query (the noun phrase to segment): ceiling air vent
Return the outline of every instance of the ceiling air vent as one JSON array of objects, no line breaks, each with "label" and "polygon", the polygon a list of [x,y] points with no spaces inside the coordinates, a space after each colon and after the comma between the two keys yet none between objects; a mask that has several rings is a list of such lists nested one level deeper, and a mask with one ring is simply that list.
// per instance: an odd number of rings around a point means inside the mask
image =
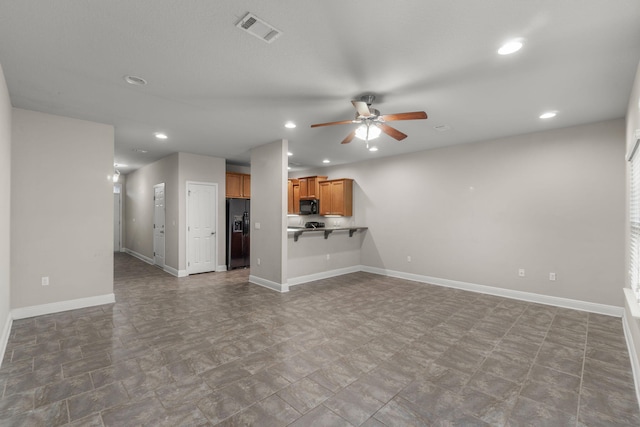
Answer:
[{"label": "ceiling air vent", "polygon": [[282,32],[259,18],[251,13],[247,13],[236,25],[237,27],[242,29],[252,35],[268,43],[272,42],[280,36]]}]

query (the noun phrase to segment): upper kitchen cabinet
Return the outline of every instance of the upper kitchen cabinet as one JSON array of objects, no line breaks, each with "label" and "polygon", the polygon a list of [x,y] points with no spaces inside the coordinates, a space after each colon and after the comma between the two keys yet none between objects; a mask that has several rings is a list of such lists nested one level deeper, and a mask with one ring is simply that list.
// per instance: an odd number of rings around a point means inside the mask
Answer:
[{"label": "upper kitchen cabinet", "polygon": [[353,196],[353,179],[342,178],[338,179],[319,182],[319,210],[320,215],[329,215],[352,216]]},{"label": "upper kitchen cabinet", "polygon": [[251,177],[249,174],[245,174],[233,172],[226,172],[226,198],[251,198]]},{"label": "upper kitchen cabinet", "polygon": [[300,201],[299,192],[299,183],[297,179],[288,179],[288,214],[299,214],[299,199]]},{"label": "upper kitchen cabinet", "polygon": [[319,182],[327,179],[327,176],[312,176],[310,177],[304,177],[298,179],[299,187],[300,199],[319,199],[320,195],[319,190]]}]

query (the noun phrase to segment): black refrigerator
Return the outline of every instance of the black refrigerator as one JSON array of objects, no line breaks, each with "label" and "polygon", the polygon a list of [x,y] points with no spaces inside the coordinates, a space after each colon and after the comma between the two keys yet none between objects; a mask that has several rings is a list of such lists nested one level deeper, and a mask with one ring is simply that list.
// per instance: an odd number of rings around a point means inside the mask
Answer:
[{"label": "black refrigerator", "polygon": [[230,270],[236,268],[250,267],[250,200],[246,199],[226,199],[226,211],[227,225],[226,229],[227,243],[226,258],[227,256],[227,268]]}]

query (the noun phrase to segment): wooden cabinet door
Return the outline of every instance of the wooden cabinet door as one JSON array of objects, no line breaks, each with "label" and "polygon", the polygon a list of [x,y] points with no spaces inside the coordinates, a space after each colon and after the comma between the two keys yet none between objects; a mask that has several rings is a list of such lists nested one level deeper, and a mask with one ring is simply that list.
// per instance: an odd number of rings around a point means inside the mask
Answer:
[{"label": "wooden cabinet door", "polygon": [[246,198],[250,198],[251,196],[251,176],[249,175],[242,175],[242,197]]},{"label": "wooden cabinet door", "polygon": [[306,199],[308,196],[308,178],[300,178],[298,182],[299,186],[299,195],[301,199]]},{"label": "wooden cabinet door", "polygon": [[344,191],[345,184],[344,181],[335,181],[331,183],[331,214],[344,215],[345,208]]},{"label": "wooden cabinet door", "polygon": [[294,184],[293,187],[293,208],[292,213],[297,215],[300,211],[300,188],[299,184]]},{"label": "wooden cabinet door", "polygon": [[309,198],[318,199],[319,197],[319,193],[318,195],[319,190],[318,185],[318,177],[310,177],[308,178],[308,182],[307,197]]},{"label": "wooden cabinet door", "polygon": [[287,190],[288,197],[287,210],[288,214],[292,214],[293,212],[293,182],[289,179],[287,183],[288,191]]},{"label": "wooden cabinet door", "polygon": [[319,184],[320,207],[319,211],[320,215],[329,215],[352,216],[352,189],[353,179],[337,179],[339,180],[321,181]]},{"label": "wooden cabinet door", "polygon": [[226,173],[226,198],[237,198],[242,197],[242,175],[234,173]]},{"label": "wooden cabinet door", "polygon": [[330,215],[332,212],[332,187],[331,182],[327,181],[319,182],[319,215]]}]

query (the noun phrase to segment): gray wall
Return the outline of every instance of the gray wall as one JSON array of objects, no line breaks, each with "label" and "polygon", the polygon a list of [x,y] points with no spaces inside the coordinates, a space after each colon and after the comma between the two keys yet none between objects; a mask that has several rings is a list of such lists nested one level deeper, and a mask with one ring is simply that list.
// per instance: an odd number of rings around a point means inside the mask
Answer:
[{"label": "gray wall", "polygon": [[[107,177],[113,173],[114,131],[112,126],[14,108],[12,121],[11,238],[11,309],[84,298],[113,294],[113,183]],[[41,286],[41,276],[50,276],[50,286]]]},{"label": "gray wall", "polygon": [[[287,284],[287,238],[286,234],[287,192],[287,168],[288,158],[287,151],[288,143],[286,139],[251,149],[251,241],[250,262],[252,279],[267,281],[280,286]],[[255,223],[260,223],[260,229],[255,228]],[[256,263],[259,257],[262,264]]]},{"label": "gray wall", "polygon": [[[415,153],[354,164],[307,171],[303,175],[323,174],[333,178],[354,177],[354,224],[369,227],[362,245],[362,265],[433,277],[622,307],[623,303],[620,288],[624,281],[624,123],[621,119]],[[549,272],[557,273],[557,282],[549,281]],[[520,268],[525,268],[526,276],[522,279],[517,273]]]},{"label": "gray wall", "polygon": [[187,256],[186,245],[186,181],[192,181],[199,182],[216,183],[218,191],[217,198],[218,211],[217,214],[217,266],[225,265],[225,184],[226,178],[225,174],[226,168],[225,163],[225,159],[221,158],[184,153],[179,153],[179,216],[180,220],[179,233],[179,270],[186,270],[186,260]]},{"label": "gray wall", "polygon": [[125,226],[126,234],[124,247],[148,258],[153,259],[154,185],[165,183],[165,265],[178,270],[178,237],[179,233],[178,182],[178,152],[128,174],[125,184]]},{"label": "gray wall", "polygon": [[[640,64],[639,64],[629,102],[626,119],[626,143],[627,153],[631,150],[636,141],[635,133],[636,129],[640,129]],[[640,366],[640,319],[634,319],[631,314],[629,305],[625,305],[625,316],[628,321],[629,329],[635,348],[631,352],[631,356],[635,366]],[[629,243],[627,239],[626,249],[626,257],[625,272],[629,271]],[[630,287],[629,274],[627,273],[627,286]],[[628,231],[628,215],[625,225]],[[629,167],[627,164],[627,173],[629,173]],[[636,372],[636,376],[640,375],[640,372]],[[636,387],[640,387],[639,383]],[[627,238],[629,233],[627,232]]]},{"label": "gray wall", "polygon": [[10,232],[11,228],[10,217],[10,208],[11,200],[10,196],[11,174],[11,120],[12,108],[2,68],[0,65],[0,201],[0,237],[0,284],[0,364],[4,353],[4,346],[8,337],[8,330],[10,310]]}]

